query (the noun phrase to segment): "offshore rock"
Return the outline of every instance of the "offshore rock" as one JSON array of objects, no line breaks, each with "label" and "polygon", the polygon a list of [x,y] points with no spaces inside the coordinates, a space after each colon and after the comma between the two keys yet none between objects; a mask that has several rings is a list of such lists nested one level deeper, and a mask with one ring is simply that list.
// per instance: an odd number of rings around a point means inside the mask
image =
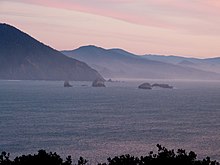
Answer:
[{"label": "offshore rock", "polygon": [[68,81],[64,81],[64,87],[72,87],[72,85],[70,85]]},{"label": "offshore rock", "polygon": [[92,86],[93,87],[106,87],[103,80],[99,79],[97,79],[93,81]]},{"label": "offshore rock", "polygon": [[151,86],[153,87],[157,87],[166,88],[173,89],[173,86],[171,86],[168,84],[158,84],[156,83]]},{"label": "offshore rock", "polygon": [[144,83],[140,85],[137,87],[140,89],[152,89],[152,87],[150,83]]}]

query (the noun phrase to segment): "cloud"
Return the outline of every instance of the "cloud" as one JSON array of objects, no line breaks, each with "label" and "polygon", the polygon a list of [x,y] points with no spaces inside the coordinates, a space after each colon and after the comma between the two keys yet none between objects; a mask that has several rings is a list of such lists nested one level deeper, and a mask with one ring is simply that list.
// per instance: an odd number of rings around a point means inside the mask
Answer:
[{"label": "cloud", "polygon": [[207,1],[203,0],[131,0],[91,0],[89,1],[83,0],[11,0],[0,0],[0,13],[1,20],[10,23],[31,34],[40,40],[50,44],[54,47],[60,49],[66,49],[75,45],[74,47],[87,44],[94,44],[101,45],[105,47],[121,47],[141,54],[145,52],[172,54],[180,54],[209,55],[218,55],[219,51],[219,47],[218,43],[220,32],[220,26],[219,13],[220,3],[215,0],[211,0]]},{"label": "cloud", "polygon": [[154,27],[159,28],[163,28],[175,30],[180,31],[186,33],[204,35],[216,34],[220,35],[220,31],[212,27],[219,27],[220,25],[219,19],[220,13],[220,2],[217,0],[176,0],[110,0],[92,0],[88,1],[84,0],[22,0],[13,0],[19,2],[35,4],[49,7],[72,10],[87,13],[109,17],[120,20],[135,24]]}]

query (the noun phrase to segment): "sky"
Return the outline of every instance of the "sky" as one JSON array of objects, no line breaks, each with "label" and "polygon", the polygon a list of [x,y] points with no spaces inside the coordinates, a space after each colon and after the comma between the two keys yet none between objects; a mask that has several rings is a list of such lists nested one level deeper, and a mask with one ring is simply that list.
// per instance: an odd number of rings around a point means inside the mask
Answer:
[{"label": "sky", "polygon": [[188,57],[196,57],[203,58],[220,56],[220,0],[0,0],[0,22],[10,24],[18,28],[44,43],[58,50],[71,50],[84,45],[96,45],[105,48],[121,48],[139,55],[148,54],[177,55]]}]

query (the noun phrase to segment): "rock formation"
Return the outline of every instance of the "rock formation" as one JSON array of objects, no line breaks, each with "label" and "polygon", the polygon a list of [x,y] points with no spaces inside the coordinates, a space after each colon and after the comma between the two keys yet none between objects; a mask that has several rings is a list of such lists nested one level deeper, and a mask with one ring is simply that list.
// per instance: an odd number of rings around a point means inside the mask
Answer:
[{"label": "rock formation", "polygon": [[174,87],[169,85],[170,84],[158,84],[156,83],[152,85],[152,87],[156,87],[167,88],[172,89]]},{"label": "rock formation", "polygon": [[107,82],[113,82],[113,80],[112,79],[108,79]]},{"label": "rock formation", "polygon": [[93,81],[92,86],[93,87],[106,87],[103,80],[99,79],[97,79]]},{"label": "rock formation", "polygon": [[152,87],[150,83],[144,83],[140,85],[139,84],[138,88],[143,89],[152,89]]},{"label": "rock formation", "polygon": [[68,81],[64,81],[64,87],[72,87],[72,86],[71,83],[70,85]]},{"label": "rock formation", "polygon": [[151,89],[155,87],[164,88],[173,89],[173,86],[171,86],[168,84],[160,84],[156,83],[151,85],[150,83],[144,83],[140,85],[139,84],[138,88],[143,89]]}]

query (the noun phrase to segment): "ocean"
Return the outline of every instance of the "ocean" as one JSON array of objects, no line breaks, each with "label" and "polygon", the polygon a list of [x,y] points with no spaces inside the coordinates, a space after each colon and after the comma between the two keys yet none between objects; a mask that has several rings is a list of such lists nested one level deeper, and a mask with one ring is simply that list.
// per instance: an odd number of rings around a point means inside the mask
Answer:
[{"label": "ocean", "polygon": [[[151,150],[157,151],[156,144],[160,144],[170,149],[175,149],[182,148],[188,151],[195,151],[200,159],[209,156],[213,159],[220,160],[220,82],[216,81],[208,81],[140,80],[138,81],[132,81],[106,82],[106,88],[99,88],[91,87],[91,82],[69,82],[74,86],[71,88],[63,88],[63,81],[0,81],[0,151],[10,152],[12,157],[24,154],[35,153],[41,149],[58,153],[63,156],[71,155],[73,158],[77,159],[82,156],[88,159],[93,163],[104,161],[109,157],[128,153],[137,156],[148,154]],[[158,89],[148,90],[138,89],[137,86],[144,82],[156,83],[164,82],[176,87],[173,89]]]}]

